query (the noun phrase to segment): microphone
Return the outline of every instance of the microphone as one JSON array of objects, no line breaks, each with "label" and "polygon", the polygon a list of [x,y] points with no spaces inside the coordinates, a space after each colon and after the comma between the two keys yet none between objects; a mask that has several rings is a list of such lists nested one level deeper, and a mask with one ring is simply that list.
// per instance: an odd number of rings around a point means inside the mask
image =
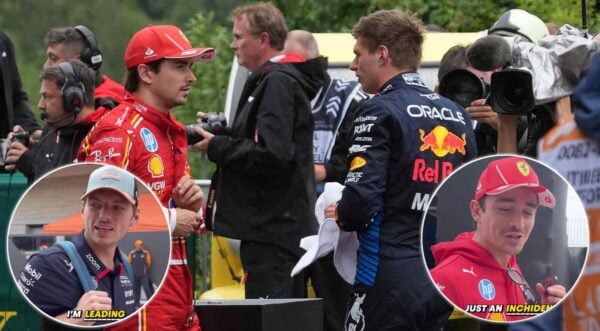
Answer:
[{"label": "microphone", "polygon": [[74,123],[76,114],[74,113],[68,113],[65,115],[57,119],[53,120],[48,119],[48,115],[46,113],[42,112],[39,117],[49,125],[56,128],[60,128],[69,125],[69,124],[62,125],[56,126],[52,125],[63,121],[72,115],[75,115],[73,121]]},{"label": "microphone", "polygon": [[480,71],[490,71],[497,68],[501,68],[503,69],[513,61],[512,50],[508,42],[502,37],[494,35],[489,35],[475,41],[469,48],[466,55],[469,63],[472,67]]}]

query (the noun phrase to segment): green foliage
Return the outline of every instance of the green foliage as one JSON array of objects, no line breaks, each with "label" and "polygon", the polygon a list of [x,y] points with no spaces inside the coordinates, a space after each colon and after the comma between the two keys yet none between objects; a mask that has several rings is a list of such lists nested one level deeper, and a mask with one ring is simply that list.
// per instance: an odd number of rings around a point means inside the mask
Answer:
[{"label": "green foliage", "polygon": [[[554,23],[560,26],[567,24],[580,28],[582,24],[581,9],[581,0],[516,0],[517,7],[528,11],[534,13],[544,21]],[[596,2],[588,0],[587,17],[588,30],[597,32],[600,27],[598,21],[598,13],[596,10]]]},{"label": "green foliage", "polygon": [[172,3],[166,1],[156,0],[136,0],[141,9],[152,19],[158,20],[163,19],[170,16],[173,8]]},{"label": "green foliage", "polygon": [[[187,105],[175,109],[174,113],[180,121],[188,124],[196,121],[196,112],[220,112],[224,111],[228,80],[233,58],[233,53],[229,46],[231,41],[231,34],[230,30],[214,22],[214,15],[211,11],[207,14],[199,12],[187,23],[186,34],[194,47],[211,47],[216,49],[216,56],[212,61],[205,63],[196,63],[193,68],[197,80],[188,97]],[[209,178],[215,168],[204,156],[197,152],[190,151],[189,158],[194,178]]]},{"label": "green foliage", "polygon": [[369,13],[377,10],[390,9],[398,9],[412,12],[423,18],[427,13],[430,10],[431,6],[428,2],[417,0],[399,0],[401,1],[393,0],[373,0],[369,9]]},{"label": "green foliage", "polygon": [[[332,0],[326,1],[304,0],[291,1],[283,0],[274,0],[273,3],[281,10],[285,17],[289,30],[302,29],[315,32],[349,32],[361,16],[368,15],[372,1],[366,0]],[[310,10],[302,10],[305,8]]]},{"label": "green foliage", "polygon": [[429,23],[433,23],[444,27],[451,32],[466,32],[483,30],[489,28],[495,21],[507,8],[498,5],[497,1],[493,0],[473,1],[439,0],[429,2],[431,5],[430,11],[425,16],[425,20]]},{"label": "green foliage", "polygon": [[121,81],[125,74],[123,59],[124,50],[133,33],[151,22],[137,7],[133,0],[105,0],[101,1],[83,0],[76,2],[65,0],[50,0],[46,1],[24,0],[1,0],[0,5],[0,27],[7,32],[15,45],[17,60],[24,88],[28,94],[32,109],[36,109],[37,100],[39,100],[39,83],[38,78],[45,60],[45,47],[43,43],[44,36],[51,27],[58,27],[71,26],[82,24],[88,26],[95,34],[100,48],[103,53],[104,60],[101,71],[117,81]]},{"label": "green foliage", "polygon": [[192,1],[186,0],[167,0],[173,3],[173,12],[171,18],[174,22],[186,22],[197,13],[200,12],[206,13],[211,12],[214,14],[214,23],[223,26],[230,26],[231,24],[230,16],[233,9],[234,8],[242,3],[248,1],[232,0],[221,0],[217,1],[211,0],[196,0]]},{"label": "green foliage", "polygon": [[[101,71],[117,81],[124,80],[123,54],[130,37],[139,29],[149,24],[175,24],[186,28],[193,45],[215,47],[218,55],[212,62],[195,64],[194,69],[198,80],[190,95],[189,104],[174,111],[183,123],[193,123],[196,111],[221,111],[224,107],[226,91],[233,54],[229,48],[230,40],[230,14],[235,6],[255,1],[243,0],[195,0],[105,0],[101,1],[85,0],[76,1],[66,0],[1,0],[0,5],[0,26],[11,38],[15,46],[23,85],[29,96],[30,104],[35,112],[39,95],[39,74],[45,58],[44,36],[50,27],[69,26],[80,24],[90,27],[95,33],[105,59]],[[522,8],[539,16],[542,20],[562,25],[566,23],[579,27],[581,23],[580,0],[482,0],[478,1],[458,0],[299,0],[293,1],[273,0],[274,4],[280,8],[285,16],[290,29],[305,29],[315,32],[348,32],[361,17],[379,9],[397,8],[414,12],[426,23],[438,24],[450,31],[478,31],[488,28],[506,10],[512,8]],[[196,152],[191,151],[190,155],[194,176],[207,179],[214,168]],[[588,1],[588,23],[590,32],[598,31],[598,17],[592,1]]]}]

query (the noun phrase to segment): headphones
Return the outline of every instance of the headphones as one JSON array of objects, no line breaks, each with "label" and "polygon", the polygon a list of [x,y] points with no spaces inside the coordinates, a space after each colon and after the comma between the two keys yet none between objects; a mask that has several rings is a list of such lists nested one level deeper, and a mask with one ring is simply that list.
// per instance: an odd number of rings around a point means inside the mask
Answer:
[{"label": "headphones", "polygon": [[65,76],[65,82],[61,89],[61,94],[64,110],[69,114],[73,113],[78,114],[86,102],[86,93],[84,85],[76,76],[70,62],[61,62],[59,67]]},{"label": "headphones", "polygon": [[86,27],[82,25],[78,25],[73,28],[82,35],[86,42],[87,47],[82,50],[80,54],[80,60],[85,63],[91,68],[96,71],[101,67],[103,59],[101,51],[98,49],[97,45],[96,40],[92,31]]}]

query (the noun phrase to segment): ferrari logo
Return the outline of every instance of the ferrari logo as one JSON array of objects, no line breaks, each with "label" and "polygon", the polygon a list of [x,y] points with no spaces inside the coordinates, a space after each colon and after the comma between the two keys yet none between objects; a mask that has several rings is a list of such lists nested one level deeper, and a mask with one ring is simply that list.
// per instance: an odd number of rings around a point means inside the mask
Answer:
[{"label": "ferrari logo", "polygon": [[189,41],[185,34],[180,30],[179,31],[179,32],[181,36],[185,41],[189,43]]},{"label": "ferrari logo", "polygon": [[517,167],[520,173],[524,176],[528,176],[530,172],[530,168],[528,164],[524,161],[521,161],[517,162]]}]

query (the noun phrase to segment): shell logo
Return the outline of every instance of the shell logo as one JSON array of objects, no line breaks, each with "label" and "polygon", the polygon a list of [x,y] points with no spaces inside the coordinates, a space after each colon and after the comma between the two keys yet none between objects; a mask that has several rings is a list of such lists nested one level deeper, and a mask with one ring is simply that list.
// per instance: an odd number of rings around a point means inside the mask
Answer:
[{"label": "shell logo", "polygon": [[363,158],[359,156],[358,156],[354,158],[353,159],[351,162],[349,171],[353,171],[354,170],[363,167],[365,164],[366,166],[366,160]]},{"label": "shell logo", "polygon": [[488,313],[487,319],[493,321],[506,321],[506,320],[503,315],[503,313],[498,312]]},{"label": "shell logo", "polygon": [[164,174],[164,165],[162,160],[159,155],[154,154],[150,159],[148,163],[148,170],[152,176],[154,178],[158,177],[162,177]]}]

